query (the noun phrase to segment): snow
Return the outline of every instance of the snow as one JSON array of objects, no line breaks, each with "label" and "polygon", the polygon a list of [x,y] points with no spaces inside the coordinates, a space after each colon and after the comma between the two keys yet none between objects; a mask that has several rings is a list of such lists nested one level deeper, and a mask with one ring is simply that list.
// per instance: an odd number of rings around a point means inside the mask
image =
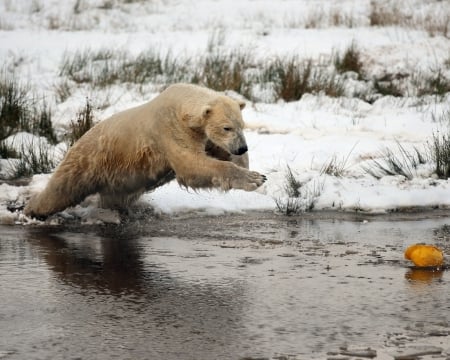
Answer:
[{"label": "snow", "polygon": [[[205,52],[210,41],[216,36],[223,50],[240,48],[250,51],[258,59],[271,59],[294,54],[318,61],[346,48],[353,42],[359,46],[366,72],[372,76],[410,72],[414,69],[426,73],[438,67],[449,73],[449,39],[439,34],[432,36],[420,27],[397,26],[369,27],[370,0],[350,0],[338,1],[287,0],[283,1],[245,0],[235,1],[204,1],[173,0],[144,2],[136,1],[126,5],[123,1],[91,0],[78,1],[79,8],[75,9],[73,3],[53,0],[20,1],[0,1],[0,64],[6,72],[12,71],[52,101],[53,121],[59,133],[63,133],[87,97],[108,105],[96,111],[97,119],[103,119],[118,111],[143,103],[157,95],[159,88],[149,86],[143,93],[119,84],[103,91],[80,87],[65,102],[55,102],[55,84],[63,80],[57,71],[65,54],[86,50],[110,49],[138,54],[150,49],[185,59],[194,58]],[[363,170],[375,159],[380,159],[385,148],[400,154],[399,144],[407,150],[418,149],[425,153],[434,133],[449,125],[438,118],[450,110],[450,93],[443,97],[404,98],[382,97],[371,104],[355,98],[331,98],[321,94],[311,95],[307,94],[298,101],[269,103],[248,101],[243,113],[250,156],[250,167],[267,175],[268,181],[255,192],[186,191],[173,182],[141,197],[140,206],[153,208],[156,212],[176,215],[187,212],[218,215],[228,212],[277,211],[277,202],[287,201],[286,176],[289,167],[301,185],[299,202],[306,208],[311,204],[314,210],[360,211],[379,213],[416,208],[450,208],[450,181],[434,177],[432,166],[428,163],[415,170],[412,179],[399,176],[386,176],[376,179]],[[33,193],[43,190],[50,175],[35,175],[28,186],[0,185],[0,223],[27,222],[21,214],[11,214],[5,207],[11,202],[25,202]],[[449,9],[445,2],[416,1],[403,9],[417,17],[431,13],[448,15]],[[79,216],[89,223],[96,223],[95,218],[118,220],[115,216],[106,216],[93,201],[64,212],[67,216]],[[331,16],[335,11],[354,18],[354,26],[348,27],[330,24]],[[46,141],[21,133],[6,140],[18,150],[23,142]],[[340,175],[323,174],[324,166],[334,159],[342,167]],[[65,144],[52,146],[46,143],[56,157],[65,152]],[[315,17],[319,20],[317,27],[305,28],[305,24]],[[10,160],[1,159],[0,167],[3,177]],[[354,86],[362,86],[355,77]]]}]

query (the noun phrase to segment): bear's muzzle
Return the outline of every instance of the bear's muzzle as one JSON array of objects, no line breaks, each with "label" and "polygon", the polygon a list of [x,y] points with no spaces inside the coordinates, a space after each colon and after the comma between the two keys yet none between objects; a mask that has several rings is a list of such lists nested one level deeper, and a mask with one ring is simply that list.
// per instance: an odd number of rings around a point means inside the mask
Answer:
[{"label": "bear's muzzle", "polygon": [[241,146],[234,155],[241,155],[245,154],[248,150],[248,149],[247,145],[243,145],[245,146]]}]

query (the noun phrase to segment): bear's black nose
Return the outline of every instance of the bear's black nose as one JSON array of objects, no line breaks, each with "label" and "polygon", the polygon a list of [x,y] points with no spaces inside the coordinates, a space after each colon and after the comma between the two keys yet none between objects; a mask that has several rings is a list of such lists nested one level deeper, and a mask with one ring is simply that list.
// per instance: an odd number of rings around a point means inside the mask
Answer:
[{"label": "bear's black nose", "polygon": [[238,149],[237,155],[241,155],[247,152],[248,150],[248,149],[247,145],[243,146]]}]

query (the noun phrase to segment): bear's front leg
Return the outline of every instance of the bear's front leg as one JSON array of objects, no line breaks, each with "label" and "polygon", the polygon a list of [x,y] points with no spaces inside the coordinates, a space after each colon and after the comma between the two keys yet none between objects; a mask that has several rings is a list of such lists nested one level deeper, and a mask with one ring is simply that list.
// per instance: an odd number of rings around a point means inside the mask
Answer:
[{"label": "bear's front leg", "polygon": [[186,152],[181,152],[173,155],[171,165],[175,172],[178,182],[182,185],[193,188],[219,188],[223,190],[240,189],[247,191],[251,191],[255,190],[265,182],[266,178],[265,176],[255,171],[250,171],[243,167],[238,166],[229,161],[222,161],[206,156],[206,154],[193,154]]}]

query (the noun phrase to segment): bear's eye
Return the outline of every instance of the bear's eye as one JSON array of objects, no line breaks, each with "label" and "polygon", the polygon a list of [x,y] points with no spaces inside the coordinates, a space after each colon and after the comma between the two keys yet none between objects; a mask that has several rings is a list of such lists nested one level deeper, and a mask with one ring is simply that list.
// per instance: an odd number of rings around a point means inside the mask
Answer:
[{"label": "bear's eye", "polygon": [[224,130],[228,132],[233,130],[232,129],[231,127],[227,127],[227,126],[223,128]]}]

